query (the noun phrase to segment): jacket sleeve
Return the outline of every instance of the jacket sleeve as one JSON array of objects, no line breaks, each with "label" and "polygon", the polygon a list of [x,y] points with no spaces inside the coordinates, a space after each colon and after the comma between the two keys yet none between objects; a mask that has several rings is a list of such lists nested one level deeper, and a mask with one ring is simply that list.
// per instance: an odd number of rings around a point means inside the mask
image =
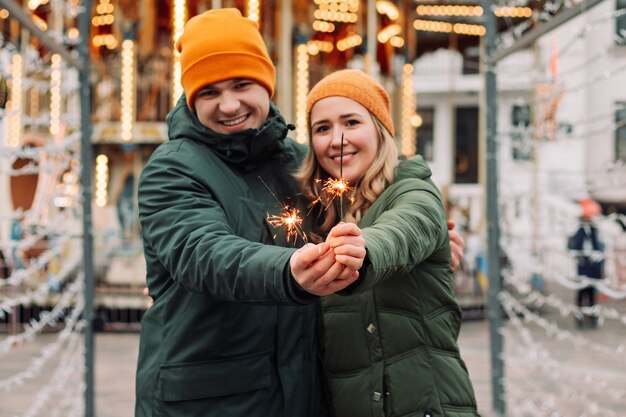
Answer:
[{"label": "jacket sleeve", "polygon": [[362,229],[366,243],[367,257],[370,264],[360,285],[355,288],[354,293],[370,290],[376,285],[400,272],[405,272],[424,262],[428,261],[441,268],[450,268],[450,253],[445,210],[439,194],[433,185],[423,180],[407,179],[393,185],[387,191],[391,194],[385,197],[385,206],[377,208],[370,225]]},{"label": "jacket sleeve", "polygon": [[290,257],[295,249],[262,244],[250,241],[236,235],[223,208],[213,197],[205,185],[201,184],[188,164],[175,152],[161,152],[157,150],[148,164],[144,167],[139,184],[139,215],[144,245],[156,256],[157,260],[177,284],[191,291],[203,294],[224,301],[269,304],[301,304],[313,301],[316,297],[299,292],[294,288],[288,265]]}]

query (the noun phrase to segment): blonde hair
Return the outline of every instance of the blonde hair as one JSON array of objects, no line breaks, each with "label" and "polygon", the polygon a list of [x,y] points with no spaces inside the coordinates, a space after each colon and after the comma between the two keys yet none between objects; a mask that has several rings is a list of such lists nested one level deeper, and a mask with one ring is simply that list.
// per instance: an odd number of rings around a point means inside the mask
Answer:
[{"label": "blonde hair", "polygon": [[352,192],[344,197],[343,201],[350,203],[344,213],[343,219],[340,218],[339,201],[330,201],[322,190],[323,184],[330,176],[319,164],[311,145],[312,133],[309,128],[309,150],[299,170],[295,175],[305,195],[312,202],[309,214],[313,219],[310,237],[313,242],[320,242],[338,222],[343,221],[358,223],[369,208],[383,191],[393,182],[395,168],[398,162],[398,152],[392,136],[379,119],[370,113],[377,132],[378,148],[377,156],[362,177],[354,184],[350,184]]}]

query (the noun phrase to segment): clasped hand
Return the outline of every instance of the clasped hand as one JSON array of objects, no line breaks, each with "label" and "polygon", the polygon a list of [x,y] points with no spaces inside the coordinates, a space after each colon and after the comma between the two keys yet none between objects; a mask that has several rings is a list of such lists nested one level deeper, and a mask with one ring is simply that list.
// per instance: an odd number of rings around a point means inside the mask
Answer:
[{"label": "clasped hand", "polygon": [[295,252],[290,259],[290,266],[292,275],[299,286],[306,291],[314,295],[323,296],[332,294],[343,289],[354,282],[359,276],[358,270],[362,267],[366,253],[364,240],[361,229],[353,223],[338,223],[330,232],[325,242],[316,245],[311,243],[307,244]]}]

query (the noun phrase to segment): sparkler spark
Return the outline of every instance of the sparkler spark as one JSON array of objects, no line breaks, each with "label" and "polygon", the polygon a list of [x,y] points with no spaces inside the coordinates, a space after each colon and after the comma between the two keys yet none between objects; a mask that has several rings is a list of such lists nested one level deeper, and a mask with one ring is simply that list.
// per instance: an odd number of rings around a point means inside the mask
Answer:
[{"label": "sparkler spark", "polygon": [[337,197],[341,197],[352,188],[349,185],[348,181],[343,178],[335,179],[329,177],[324,183],[322,190],[324,192],[333,198]]},{"label": "sparkler spark", "polygon": [[[321,190],[322,195],[316,200],[313,203],[321,202],[326,208],[337,198],[339,198],[340,210],[340,218],[343,219],[343,195],[352,190],[347,180],[343,178],[336,179],[332,178],[328,178],[324,183]],[[353,201],[351,197],[349,201]]]},{"label": "sparkler spark", "polygon": [[300,212],[297,208],[286,205],[280,202],[276,196],[260,176],[258,177],[283,210],[281,215],[273,215],[267,214],[266,220],[273,228],[283,227],[285,231],[287,244],[292,238],[294,243],[299,235],[305,243],[308,240],[302,228],[303,219],[299,216]]},{"label": "sparkler spark", "polygon": [[[339,198],[340,212],[340,219],[343,219],[343,195],[352,190],[347,180],[343,176],[343,148],[344,136],[342,132],[341,140],[340,167],[340,174],[338,179],[330,178],[325,181],[322,187],[322,192],[328,199],[325,205],[327,207],[337,198]],[[322,201],[321,196],[317,201]]]},{"label": "sparkler spark", "polygon": [[302,230],[302,224],[303,220],[299,215],[299,210],[287,206],[283,206],[283,213],[280,215],[268,215],[266,220],[274,228],[283,227],[285,231],[287,243],[291,239],[296,240],[299,235],[306,243],[307,241],[306,236]]}]

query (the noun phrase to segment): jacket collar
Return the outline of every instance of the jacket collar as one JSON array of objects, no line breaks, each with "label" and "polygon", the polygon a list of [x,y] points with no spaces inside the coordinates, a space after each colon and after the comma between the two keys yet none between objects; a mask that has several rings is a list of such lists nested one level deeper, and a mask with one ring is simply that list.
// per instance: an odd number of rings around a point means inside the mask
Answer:
[{"label": "jacket collar", "polygon": [[230,135],[219,134],[201,124],[195,113],[190,110],[186,104],[186,99],[184,94],[178,102],[175,108],[167,115],[168,134],[170,141],[185,138],[194,140],[204,143],[214,151],[217,156],[226,162],[244,167],[254,166],[258,164],[271,159],[283,149],[283,142],[291,125],[287,125],[274,103],[270,103],[270,111],[267,121],[258,129],[249,129]]}]

